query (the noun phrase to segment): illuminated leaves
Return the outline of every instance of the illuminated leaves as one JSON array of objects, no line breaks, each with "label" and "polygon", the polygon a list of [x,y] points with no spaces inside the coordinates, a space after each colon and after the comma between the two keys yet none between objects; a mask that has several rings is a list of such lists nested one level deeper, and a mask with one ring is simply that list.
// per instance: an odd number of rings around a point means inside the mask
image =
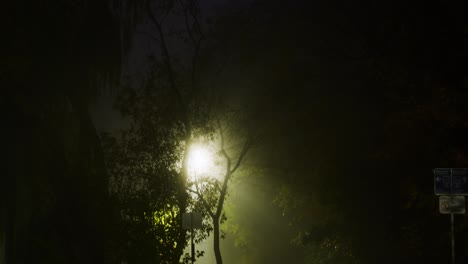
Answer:
[{"label": "illuminated leaves", "polygon": [[152,98],[139,97],[135,94],[130,94],[127,102],[128,112],[133,118],[128,129],[124,130],[118,136],[101,135],[110,176],[109,183],[110,194],[115,198],[121,211],[122,233],[122,253],[126,260],[138,263],[145,263],[149,261],[159,263],[176,263],[179,258],[177,247],[181,234],[180,211],[178,205],[180,201],[180,178],[178,162],[180,158],[179,134],[176,123],[172,126],[162,120],[146,114],[155,114],[144,101]]}]

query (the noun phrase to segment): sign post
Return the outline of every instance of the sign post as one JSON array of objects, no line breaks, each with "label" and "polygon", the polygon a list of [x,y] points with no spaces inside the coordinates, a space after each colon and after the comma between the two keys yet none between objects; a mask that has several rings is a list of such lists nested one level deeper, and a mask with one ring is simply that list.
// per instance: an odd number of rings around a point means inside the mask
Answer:
[{"label": "sign post", "polygon": [[438,168],[433,170],[434,176],[434,191],[436,195],[446,195],[439,197],[439,210],[441,214],[450,214],[451,234],[451,263],[455,264],[455,239],[454,216],[456,214],[465,214],[465,195],[468,195],[468,168]]},{"label": "sign post", "polygon": [[451,248],[452,246],[451,254],[452,264],[456,263],[455,262],[455,242],[454,219],[454,214],[465,214],[465,196],[439,196],[439,210],[441,214],[450,214],[451,234]]}]

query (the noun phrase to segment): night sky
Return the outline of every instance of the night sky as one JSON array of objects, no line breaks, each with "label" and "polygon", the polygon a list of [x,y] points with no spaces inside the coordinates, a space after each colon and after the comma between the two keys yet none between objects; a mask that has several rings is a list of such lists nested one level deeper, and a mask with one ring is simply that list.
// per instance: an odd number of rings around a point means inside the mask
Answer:
[{"label": "night sky", "polygon": [[[113,1],[81,1],[55,0],[48,4],[31,1],[5,4],[1,22],[6,38],[1,47],[0,84],[5,90],[0,99],[4,115],[4,172],[0,178],[0,264],[21,263],[180,263],[184,253],[190,253],[190,233],[180,227],[182,212],[203,211],[205,227],[196,234],[196,249],[206,252],[195,263],[220,264],[213,247],[217,202],[223,195],[223,180],[227,179],[220,229],[227,236],[219,244],[224,264],[288,263],[320,264],[361,263],[446,263],[451,260],[450,216],[439,212],[439,198],[435,195],[433,168],[468,168],[468,77],[467,73],[468,29],[466,6],[462,1],[287,1],[283,0],[165,1]],[[212,148],[220,178],[192,178],[184,162],[189,162],[190,147],[199,143]],[[468,223],[464,215],[455,215],[456,264],[468,262]],[[231,174],[223,174],[228,163],[222,153],[229,153],[234,167],[239,156],[239,165]]]}]

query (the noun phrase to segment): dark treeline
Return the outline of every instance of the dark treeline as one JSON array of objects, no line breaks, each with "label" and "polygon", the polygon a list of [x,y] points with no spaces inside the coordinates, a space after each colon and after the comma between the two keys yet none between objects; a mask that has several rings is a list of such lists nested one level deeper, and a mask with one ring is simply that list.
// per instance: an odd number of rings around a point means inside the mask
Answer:
[{"label": "dark treeline", "polygon": [[[219,93],[242,105],[250,122],[262,136],[261,144],[249,162],[266,170],[262,183],[278,192],[275,202],[291,225],[283,228],[293,230],[292,243],[303,250],[305,263],[440,263],[448,261],[450,255],[449,218],[438,213],[438,200],[433,191],[433,167],[467,167],[468,95],[466,69],[468,28],[463,3],[400,3],[396,1],[257,1],[241,6],[233,1],[213,16],[208,52],[202,52],[203,76],[216,72]],[[175,262],[181,257],[186,235],[178,221],[168,231],[146,217],[148,213],[160,212],[170,203],[187,206],[188,196],[180,191],[180,175],[169,169],[177,158],[177,145],[187,133],[187,125],[174,98],[152,91],[132,94],[126,89],[115,88],[120,100],[116,109],[140,125],[121,137],[100,136],[89,112],[89,105],[108,87],[120,87],[122,58],[128,55],[137,21],[145,21],[144,7],[123,2],[54,0],[47,3],[39,1],[8,1],[1,6],[1,28],[0,103],[3,113],[3,171],[0,178],[0,263],[119,263],[124,260],[134,263]],[[155,171],[138,179],[149,182],[149,195],[117,197],[109,192],[109,182],[119,164],[139,175],[145,170],[137,161],[152,151],[157,151],[146,165],[156,162]],[[464,216],[456,216],[458,262],[465,263],[468,255],[467,226]],[[149,101],[155,94],[164,116],[147,103],[148,111],[140,103]],[[196,117],[199,123],[192,121],[194,131],[210,130],[203,117]],[[208,64],[218,60],[228,62],[222,74]],[[149,143],[145,133],[162,132]],[[151,70],[163,75],[168,73],[155,70],[163,64],[153,63]],[[180,246],[173,246],[167,241],[178,241]],[[119,166],[119,176],[127,171]],[[127,156],[132,145],[136,151]],[[260,255],[272,252],[255,252]]]},{"label": "dark treeline", "polygon": [[100,84],[106,80],[112,80],[119,75],[120,63],[120,37],[118,24],[112,14],[106,1],[9,1],[2,4],[1,26],[2,30],[0,84],[2,88],[1,105],[4,116],[2,133],[4,154],[2,160],[4,165],[0,185],[0,233],[1,240],[0,263],[104,263],[113,256],[109,239],[112,235],[113,210],[107,194],[107,176],[100,141],[88,111],[88,104],[96,97]]},{"label": "dark treeline", "polygon": [[[303,218],[298,224],[299,236],[312,249],[337,253],[336,264],[340,253],[333,250],[333,244],[351,248],[364,263],[434,263],[448,261],[450,256],[449,217],[438,214],[438,198],[434,195],[432,167],[464,167],[467,163],[465,151],[467,142],[463,135],[467,134],[466,84],[466,25],[464,9],[456,3],[403,3],[386,1],[362,3],[332,1],[303,4],[277,1],[282,11],[264,12],[266,6],[274,5],[271,1],[265,2],[257,11],[271,17],[265,34],[258,38],[257,45],[267,47],[260,67],[256,65],[251,68],[272,69],[274,74],[260,75],[266,86],[259,94],[259,98],[270,96],[258,107],[259,119],[269,112],[272,120],[268,125],[272,133],[271,142],[281,154],[269,155],[269,159],[283,165],[288,185],[297,198],[279,200],[292,219]],[[466,220],[461,216],[456,218],[458,260],[462,263],[467,250],[465,242]],[[303,205],[293,210],[294,200]]]}]

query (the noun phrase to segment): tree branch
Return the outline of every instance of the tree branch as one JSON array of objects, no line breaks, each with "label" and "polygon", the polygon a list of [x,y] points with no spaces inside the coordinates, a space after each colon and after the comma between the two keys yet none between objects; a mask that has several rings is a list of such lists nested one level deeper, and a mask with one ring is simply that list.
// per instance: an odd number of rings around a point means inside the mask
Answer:
[{"label": "tree branch", "polygon": [[[221,139],[220,145],[220,149],[223,150],[224,150],[224,134],[223,129],[220,122],[220,121],[218,117],[216,120],[220,133],[220,141]],[[227,156],[227,153],[226,154]]]},{"label": "tree branch", "polygon": [[190,123],[188,117],[188,111],[187,106],[184,101],[181,93],[177,87],[174,74],[174,70],[172,65],[171,58],[164,32],[163,32],[161,24],[156,17],[151,7],[150,0],[146,0],[146,10],[149,17],[152,22],[155,26],[158,32],[165,65],[167,69],[170,86],[173,89],[180,104],[182,116],[182,121],[185,126],[185,133],[186,141],[190,141],[191,128]]},{"label": "tree branch", "polygon": [[146,10],[149,17],[157,29],[159,36],[161,46],[164,59],[168,72],[169,77],[169,81],[171,85],[171,88],[175,89],[180,101],[182,102],[182,98],[179,91],[177,89],[175,81],[173,74],[173,69],[171,61],[171,57],[168,49],[166,39],[165,41],[165,36],[163,32],[161,24],[156,17],[152,10],[150,0],[146,0]]},{"label": "tree branch", "polygon": [[221,192],[222,190],[218,183],[219,183],[217,180],[215,186],[218,191]]},{"label": "tree branch", "polygon": [[156,37],[152,35],[151,34],[151,33],[143,31],[135,30],[135,33],[145,36],[153,40],[160,42],[160,40]]},{"label": "tree branch", "polygon": [[[192,58],[192,65],[191,78],[192,88],[190,93],[189,98],[193,98],[195,94],[197,94],[199,88],[197,82],[196,75],[197,77],[197,67],[201,45],[201,44],[204,39],[199,21],[198,20],[198,10],[195,6],[195,0],[190,0],[188,4],[184,6],[183,0],[181,0],[180,3],[183,9],[184,15],[184,22],[187,33],[193,45],[194,51]],[[191,27],[189,23],[189,13],[193,21],[193,26]],[[197,37],[195,34],[198,34],[198,39]]]},{"label": "tree branch", "polygon": [[215,215],[211,210],[211,209],[209,205],[206,200],[205,200],[203,196],[198,190],[196,191],[189,188],[187,188],[188,191],[193,193],[197,195],[197,196],[202,202],[208,213],[213,220],[215,216]]},{"label": "tree branch", "polygon": [[229,177],[231,169],[232,164],[232,160],[230,156],[228,154],[225,149],[225,142],[223,129],[219,120],[218,118],[217,121],[216,119],[219,128],[220,134],[220,141],[221,139],[220,146],[221,144],[220,149],[221,149],[219,153],[225,158],[227,163],[226,166],[225,179]]},{"label": "tree branch", "polygon": [[248,138],[247,138],[245,142],[242,150],[234,167],[230,172],[230,174],[233,174],[238,168],[242,162],[242,161],[246,155],[252,144],[252,141],[250,137]]},{"label": "tree branch", "polygon": [[188,9],[190,9],[183,4],[183,0],[180,0],[180,3],[183,8],[184,16],[184,21],[185,27],[191,41],[194,46],[196,45],[196,41],[191,28],[189,24],[188,17]]}]

